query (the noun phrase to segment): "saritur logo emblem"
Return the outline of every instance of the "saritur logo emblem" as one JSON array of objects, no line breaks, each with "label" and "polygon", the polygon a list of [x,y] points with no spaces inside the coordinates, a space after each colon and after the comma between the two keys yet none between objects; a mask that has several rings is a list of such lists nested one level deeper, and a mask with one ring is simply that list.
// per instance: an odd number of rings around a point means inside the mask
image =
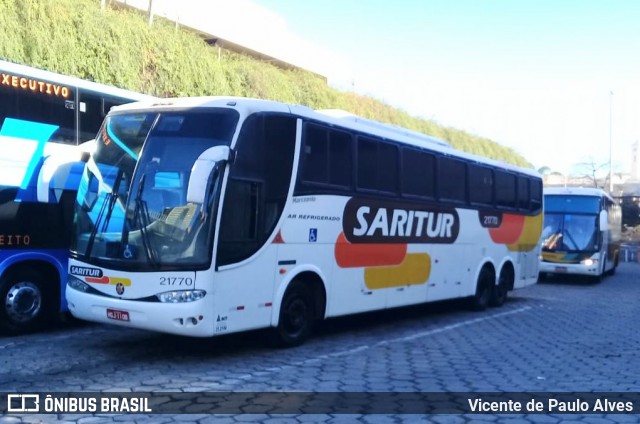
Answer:
[{"label": "saritur logo emblem", "polygon": [[460,228],[460,221],[456,208],[431,204],[412,204],[370,199],[352,198],[347,202],[343,215],[343,231],[347,240],[351,243],[427,243],[450,244],[455,242],[458,236]]}]

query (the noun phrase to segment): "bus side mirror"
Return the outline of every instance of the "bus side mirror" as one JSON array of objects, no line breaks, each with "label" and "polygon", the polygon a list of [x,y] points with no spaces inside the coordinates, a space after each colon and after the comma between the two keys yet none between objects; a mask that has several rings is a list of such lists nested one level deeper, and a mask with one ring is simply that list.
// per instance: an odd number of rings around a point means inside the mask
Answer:
[{"label": "bus side mirror", "polygon": [[229,160],[231,149],[227,146],[215,146],[206,150],[197,158],[192,167],[187,190],[187,202],[193,203],[204,204],[210,175],[217,163]]},{"label": "bus side mirror", "polygon": [[604,211],[600,211],[599,218],[599,225],[600,231],[604,231],[608,229],[608,215],[607,211],[602,210]]}]

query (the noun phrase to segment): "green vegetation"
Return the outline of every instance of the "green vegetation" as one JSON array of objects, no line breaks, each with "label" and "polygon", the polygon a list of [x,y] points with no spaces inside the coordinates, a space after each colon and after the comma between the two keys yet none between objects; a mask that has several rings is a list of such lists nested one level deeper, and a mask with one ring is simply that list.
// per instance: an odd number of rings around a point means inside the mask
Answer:
[{"label": "green vegetation", "polygon": [[531,167],[530,163],[513,150],[486,139],[424,119],[416,117],[373,98],[329,88],[323,79],[310,73],[297,70],[284,70],[255,59],[207,45],[200,37],[158,18],[150,28],[143,13],[128,10],[109,8],[101,12],[99,0],[0,0],[0,58],[86,79],[159,96],[229,95],[264,98],[305,105],[315,109],[343,109],[360,116],[405,127],[447,140],[458,149],[522,166]]}]

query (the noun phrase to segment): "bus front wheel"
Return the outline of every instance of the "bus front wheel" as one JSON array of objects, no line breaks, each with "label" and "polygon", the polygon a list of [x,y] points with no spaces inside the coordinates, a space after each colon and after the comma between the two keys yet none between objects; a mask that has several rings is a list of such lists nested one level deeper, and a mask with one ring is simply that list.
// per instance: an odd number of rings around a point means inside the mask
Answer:
[{"label": "bus front wheel", "polygon": [[281,305],[278,325],[275,330],[275,340],[277,344],[283,347],[291,347],[300,345],[307,340],[311,333],[314,316],[312,296],[310,292],[302,283],[294,283],[286,292]]},{"label": "bus front wheel", "polygon": [[26,270],[7,274],[0,279],[0,299],[2,303],[0,309],[0,327],[9,333],[18,334],[41,328],[47,320],[49,307],[48,302],[52,299],[47,299],[44,284],[36,273]]},{"label": "bus front wheel", "polygon": [[593,276],[593,281],[596,283],[601,283],[608,274],[606,270],[607,264],[606,256],[602,258],[601,265],[602,263],[599,273],[594,278]]},{"label": "bus front wheel", "polygon": [[611,276],[615,275],[617,267],[619,263],[619,253],[616,253],[614,257],[613,266],[607,273],[607,275]]}]

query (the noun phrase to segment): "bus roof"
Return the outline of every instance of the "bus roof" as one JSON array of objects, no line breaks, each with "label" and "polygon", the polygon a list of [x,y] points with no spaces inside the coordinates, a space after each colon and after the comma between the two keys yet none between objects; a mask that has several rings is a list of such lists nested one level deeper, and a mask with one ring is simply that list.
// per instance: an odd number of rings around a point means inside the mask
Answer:
[{"label": "bus roof", "polygon": [[218,107],[230,107],[236,109],[243,118],[254,112],[267,111],[287,113],[323,122],[336,127],[340,127],[391,140],[416,147],[425,148],[445,154],[511,171],[518,172],[541,178],[540,174],[532,169],[519,167],[508,163],[461,151],[452,147],[449,143],[437,138],[401,127],[372,120],[354,115],[346,111],[332,109],[326,110],[315,110],[306,106],[289,104],[268,100],[238,97],[208,96],[206,97],[193,97],[167,98],[131,103],[111,108],[114,112],[143,110],[148,109],[176,109]]},{"label": "bus roof", "polygon": [[544,195],[562,195],[585,196],[606,197],[611,198],[611,196],[606,192],[603,189],[591,187],[544,187],[543,192]]},{"label": "bus roof", "polygon": [[71,86],[124,98],[140,101],[154,99],[154,97],[149,95],[123,89],[117,87],[89,81],[78,78],[52,72],[16,63],[0,60],[0,72],[7,72],[15,74],[28,76],[34,78]]},{"label": "bus roof", "polygon": [[373,128],[382,131],[395,133],[414,138],[428,144],[430,143],[434,143],[443,147],[452,147],[449,143],[443,140],[418,132],[401,127],[361,117],[344,110],[336,109],[326,109],[324,110],[317,110],[317,112],[330,117],[336,118],[342,121],[349,121],[355,124],[359,124]]}]

